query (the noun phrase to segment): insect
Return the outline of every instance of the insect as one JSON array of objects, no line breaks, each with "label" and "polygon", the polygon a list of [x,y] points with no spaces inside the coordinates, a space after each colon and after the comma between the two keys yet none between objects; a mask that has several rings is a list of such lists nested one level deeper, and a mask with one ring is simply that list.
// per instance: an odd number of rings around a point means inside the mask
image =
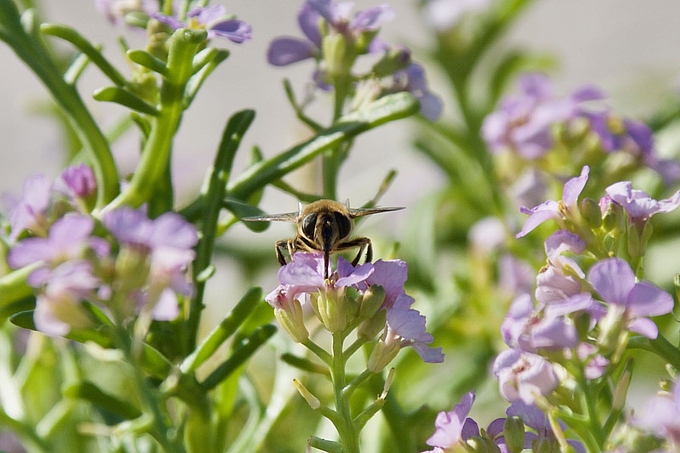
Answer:
[{"label": "insect", "polygon": [[343,204],[333,200],[318,200],[308,205],[303,209],[301,203],[297,212],[284,213],[267,216],[243,217],[244,221],[281,221],[297,223],[297,234],[294,238],[276,241],[276,256],[282,266],[288,263],[282,251],[286,250],[291,257],[298,251],[305,251],[309,252],[320,251],[324,253],[325,273],[324,277],[329,278],[330,257],[332,253],[339,252],[358,247],[358,252],[352,263],[355,267],[364,253],[366,257],[365,262],[371,262],[373,253],[371,240],[366,237],[349,238],[354,226],[354,218],[373,214],[404,209],[401,207],[361,208],[349,208],[348,204]]}]

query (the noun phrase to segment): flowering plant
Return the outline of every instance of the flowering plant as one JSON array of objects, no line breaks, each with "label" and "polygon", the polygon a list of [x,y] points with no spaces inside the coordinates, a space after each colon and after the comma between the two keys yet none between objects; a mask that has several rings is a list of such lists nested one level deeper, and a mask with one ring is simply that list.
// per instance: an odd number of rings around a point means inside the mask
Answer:
[{"label": "flowering plant", "polygon": [[[654,452],[680,449],[679,330],[674,314],[680,281],[677,259],[680,162],[677,149],[660,151],[659,136],[674,137],[680,102],[647,118],[634,118],[609,106],[606,91],[589,84],[561,96],[551,80],[543,57],[497,44],[531,0],[425,0],[418,4],[431,39],[429,59],[384,36],[400,19],[387,3],[355,9],[351,1],[303,0],[295,16],[301,31],[269,36],[229,6],[203,0],[95,0],[99,20],[120,36],[124,62],[72,26],[44,22],[38,1],[0,0],[0,39],[45,87],[55,108],[49,110],[65,134],[64,165],[52,178],[43,168],[26,177],[21,194],[5,196],[0,241],[0,450],[11,452],[87,451],[205,453],[319,450],[333,453],[384,452]],[[326,225],[323,248],[308,234],[318,216],[298,218],[297,238],[276,243],[281,266],[274,281],[276,259],[260,233],[269,225],[248,220],[263,218],[274,188],[300,203],[339,199],[346,162],[369,162],[373,152],[362,136],[409,117],[416,121],[408,133],[421,153],[445,176],[441,187],[407,207],[407,230],[392,242],[384,230],[364,239],[354,262],[339,253],[353,245],[351,220],[331,213],[337,225]],[[256,124],[254,109],[225,114],[221,138],[200,190],[183,190],[176,158],[190,111],[200,110],[200,93],[219,80],[220,94],[256,91],[224,86],[218,68],[252,50],[259,35],[267,38],[261,55],[278,75],[306,66],[301,80],[283,80],[290,118],[306,127],[306,137],[277,153],[254,146],[247,161],[240,156],[245,134]],[[418,185],[387,170],[376,193],[363,194],[370,209],[389,191],[413,192]],[[86,73],[94,69],[106,81],[89,98]],[[452,96],[427,84],[432,68],[449,84]],[[119,150],[136,149],[139,158],[129,172]],[[110,128],[100,109],[106,102],[121,118]],[[312,169],[318,179],[306,182],[299,169]],[[447,104],[457,108],[459,116],[447,115]],[[136,146],[121,138],[135,135]]]}]

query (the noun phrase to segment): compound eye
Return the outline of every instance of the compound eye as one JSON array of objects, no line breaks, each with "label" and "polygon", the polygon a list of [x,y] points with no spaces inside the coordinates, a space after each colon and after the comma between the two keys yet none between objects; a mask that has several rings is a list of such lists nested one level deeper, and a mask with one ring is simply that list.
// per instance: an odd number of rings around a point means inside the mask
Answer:
[{"label": "compound eye", "polygon": [[350,233],[352,228],[351,221],[348,217],[340,213],[335,212],[334,215],[335,221],[338,228],[338,235],[339,239],[346,238]]},{"label": "compound eye", "polygon": [[302,231],[305,236],[310,239],[314,237],[314,233],[317,219],[317,213],[310,213],[303,218],[302,223]]}]

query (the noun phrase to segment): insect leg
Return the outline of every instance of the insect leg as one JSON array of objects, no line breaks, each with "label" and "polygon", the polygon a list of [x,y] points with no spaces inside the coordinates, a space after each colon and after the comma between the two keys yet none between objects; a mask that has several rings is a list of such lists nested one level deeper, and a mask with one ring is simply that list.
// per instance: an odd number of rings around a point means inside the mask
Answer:
[{"label": "insect leg", "polygon": [[275,247],[276,252],[276,256],[279,262],[282,266],[287,264],[286,258],[282,252],[284,248],[289,251],[292,261],[292,253],[290,253],[290,240],[281,240],[276,242]]},{"label": "insect leg", "polygon": [[345,242],[336,248],[336,251],[341,251],[356,247],[359,249],[357,254],[352,263],[353,267],[357,265],[365,251],[366,255],[364,262],[371,262],[373,253],[372,244],[370,239],[366,237],[359,237],[349,241]]}]

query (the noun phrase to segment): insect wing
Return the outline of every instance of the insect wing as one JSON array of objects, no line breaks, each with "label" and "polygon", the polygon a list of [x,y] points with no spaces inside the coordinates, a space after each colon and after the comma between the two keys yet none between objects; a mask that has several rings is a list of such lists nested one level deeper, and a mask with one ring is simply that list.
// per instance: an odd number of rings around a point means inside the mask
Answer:
[{"label": "insect wing", "polygon": [[365,216],[380,213],[401,210],[405,207],[377,207],[375,208],[350,208],[349,211],[351,217],[353,218]]},{"label": "insect wing", "polygon": [[260,216],[243,217],[242,220],[247,221],[272,221],[293,222],[297,222],[299,218],[300,214],[296,210],[296,212],[283,213],[270,215]]}]

